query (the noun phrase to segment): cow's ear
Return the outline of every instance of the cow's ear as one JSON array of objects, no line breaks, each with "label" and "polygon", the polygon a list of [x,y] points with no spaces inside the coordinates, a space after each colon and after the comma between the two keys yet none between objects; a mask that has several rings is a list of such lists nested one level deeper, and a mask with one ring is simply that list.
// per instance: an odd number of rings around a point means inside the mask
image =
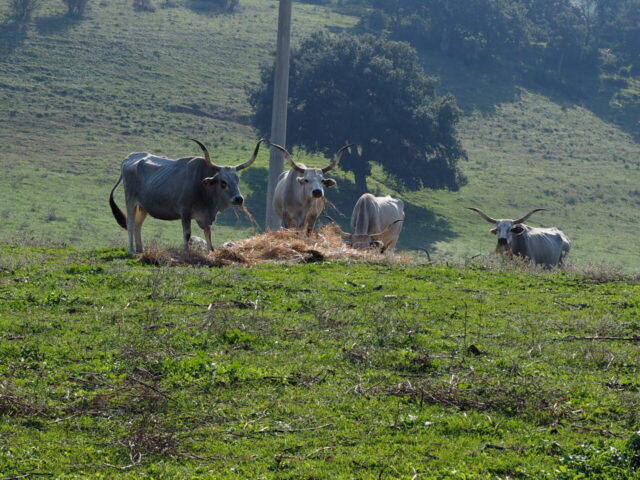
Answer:
[{"label": "cow's ear", "polygon": [[523,233],[526,230],[520,225],[516,225],[511,228],[511,233],[518,235]]},{"label": "cow's ear", "polygon": [[327,178],[329,179],[323,179],[323,181],[322,182],[325,187],[331,187],[335,185],[336,185],[337,181],[331,178]]},{"label": "cow's ear", "polygon": [[219,175],[215,175],[211,177],[207,177],[202,180],[202,185],[206,188],[216,184],[217,182],[217,176]]},{"label": "cow's ear", "polygon": [[495,235],[496,234],[498,233],[498,229],[496,228],[494,228],[490,230],[491,233]]}]

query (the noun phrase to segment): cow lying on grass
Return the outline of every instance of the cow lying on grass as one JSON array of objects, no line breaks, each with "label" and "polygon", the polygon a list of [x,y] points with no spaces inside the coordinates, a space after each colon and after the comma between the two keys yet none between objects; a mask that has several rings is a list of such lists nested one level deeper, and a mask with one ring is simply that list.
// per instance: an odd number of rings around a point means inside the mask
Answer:
[{"label": "cow lying on grass", "polygon": [[490,231],[497,236],[497,242],[496,251],[518,256],[535,264],[542,265],[548,267],[560,265],[570,250],[570,241],[562,231],[556,228],[544,228],[530,227],[522,223],[534,213],[545,209],[537,208],[532,210],[522,217],[515,220],[509,219],[494,219],[475,207],[466,207],[476,212],[488,222],[496,226]]}]

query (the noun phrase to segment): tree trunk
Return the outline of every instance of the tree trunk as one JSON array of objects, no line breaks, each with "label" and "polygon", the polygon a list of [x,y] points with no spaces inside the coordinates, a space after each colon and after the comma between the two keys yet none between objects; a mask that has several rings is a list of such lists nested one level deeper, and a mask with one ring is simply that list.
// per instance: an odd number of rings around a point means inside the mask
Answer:
[{"label": "tree trunk", "polygon": [[562,70],[564,58],[564,51],[563,51],[560,56],[557,67],[557,76],[559,81],[562,80]]},{"label": "tree trunk", "polygon": [[362,167],[354,169],[354,176],[356,192],[359,196],[363,194],[368,192],[367,182],[366,169]]},{"label": "tree trunk", "polygon": [[445,0],[443,7],[445,19],[444,19],[440,41],[440,51],[444,54],[448,54],[450,50],[450,32],[452,23],[452,19],[453,15],[449,6],[449,1]]}]

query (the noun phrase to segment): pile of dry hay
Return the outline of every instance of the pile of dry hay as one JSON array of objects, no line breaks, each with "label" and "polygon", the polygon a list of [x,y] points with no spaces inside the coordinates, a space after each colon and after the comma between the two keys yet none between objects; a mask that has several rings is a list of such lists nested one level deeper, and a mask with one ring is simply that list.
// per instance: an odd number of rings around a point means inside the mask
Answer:
[{"label": "pile of dry hay", "polygon": [[156,265],[176,265],[219,266],[238,264],[250,266],[265,263],[307,263],[338,259],[355,262],[370,263],[406,262],[407,258],[399,254],[389,253],[382,254],[377,250],[356,250],[342,242],[339,230],[335,225],[326,225],[310,236],[298,231],[286,230],[265,233],[222,246],[207,254],[177,250],[168,251],[157,248],[148,248],[140,257],[140,262]]}]

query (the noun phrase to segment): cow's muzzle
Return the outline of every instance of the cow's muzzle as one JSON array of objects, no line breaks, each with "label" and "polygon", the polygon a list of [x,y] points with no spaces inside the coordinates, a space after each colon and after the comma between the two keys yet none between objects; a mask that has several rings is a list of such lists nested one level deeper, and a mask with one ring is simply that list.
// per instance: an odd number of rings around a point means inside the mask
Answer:
[{"label": "cow's muzzle", "polygon": [[323,195],[323,191],[320,189],[316,189],[312,191],[312,196],[315,198],[321,198]]},{"label": "cow's muzzle", "polygon": [[506,246],[507,244],[508,243],[506,238],[499,238],[498,241],[498,245],[501,246]]},{"label": "cow's muzzle", "polygon": [[242,196],[238,195],[239,196],[234,197],[231,202],[233,206],[234,205],[239,206],[243,204],[244,200]]}]

